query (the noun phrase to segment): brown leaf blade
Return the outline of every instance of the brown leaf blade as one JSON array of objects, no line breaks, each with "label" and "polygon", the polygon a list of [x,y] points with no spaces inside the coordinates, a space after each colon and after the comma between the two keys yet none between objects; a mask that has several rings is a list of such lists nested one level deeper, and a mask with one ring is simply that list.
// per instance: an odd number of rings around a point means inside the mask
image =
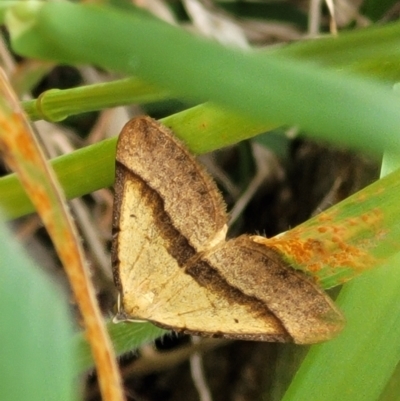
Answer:
[{"label": "brown leaf blade", "polygon": [[124,401],[120,378],[110,340],[104,327],[94,294],[92,286],[86,271],[83,254],[74,225],[63,196],[52,169],[46,161],[41,150],[12,90],[4,73],[0,70],[0,149],[7,163],[17,174],[43,221],[50,235],[68,276],[74,293],[84,319],[88,337],[96,363],[99,377],[100,385],[104,400]]}]

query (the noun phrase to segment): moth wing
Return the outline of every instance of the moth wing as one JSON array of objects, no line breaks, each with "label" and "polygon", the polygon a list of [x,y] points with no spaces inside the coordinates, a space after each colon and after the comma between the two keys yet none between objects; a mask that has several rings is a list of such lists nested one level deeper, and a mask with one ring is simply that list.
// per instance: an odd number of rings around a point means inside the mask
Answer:
[{"label": "moth wing", "polygon": [[[214,182],[202,166],[198,163],[194,157],[174,135],[171,131],[154,120],[148,117],[138,117],[128,122],[123,129],[118,140],[116,159],[117,180],[119,175],[123,175],[128,171],[142,180],[161,197],[165,213],[172,218],[175,227],[189,242],[198,251],[208,247],[210,243],[225,239],[227,219],[225,209],[225,204]],[[116,189],[116,198],[115,202],[117,210],[124,194],[120,189]]]},{"label": "moth wing", "polygon": [[[218,275],[225,280],[229,288],[235,288],[247,297],[249,310],[257,311],[259,303],[267,308],[280,322],[296,343],[303,344],[314,343],[324,341],[333,337],[343,328],[344,318],[327,294],[303,273],[295,270],[288,265],[276,251],[261,244],[256,243],[248,236],[242,236],[229,241],[208,254],[203,259],[203,266],[191,268],[192,274],[206,286],[212,285],[211,275]],[[208,268],[212,273],[204,273]]]}]

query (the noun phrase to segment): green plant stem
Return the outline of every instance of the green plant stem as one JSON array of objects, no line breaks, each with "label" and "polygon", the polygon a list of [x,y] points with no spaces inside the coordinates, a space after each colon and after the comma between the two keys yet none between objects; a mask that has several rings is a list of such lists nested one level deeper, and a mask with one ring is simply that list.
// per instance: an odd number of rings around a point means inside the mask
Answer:
[{"label": "green plant stem", "polygon": [[126,79],[92,85],[65,90],[52,89],[42,93],[38,99],[22,102],[22,104],[30,119],[35,120],[43,119],[49,121],[60,121],[71,115],[122,105],[137,103],[144,103],[156,101],[164,99],[168,97],[168,92],[157,88],[142,81],[136,78],[128,78]]}]

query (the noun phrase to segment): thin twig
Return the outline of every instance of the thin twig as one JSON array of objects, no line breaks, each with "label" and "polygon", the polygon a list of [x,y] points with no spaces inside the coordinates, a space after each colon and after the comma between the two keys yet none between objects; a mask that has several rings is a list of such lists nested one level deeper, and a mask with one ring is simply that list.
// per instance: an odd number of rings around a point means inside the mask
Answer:
[{"label": "thin twig", "polygon": [[[195,386],[198,392],[200,401],[212,401],[212,396],[205,377],[202,360],[202,357],[198,351],[191,356],[190,361],[190,365],[192,378]],[[201,340],[197,337],[192,335],[192,342],[195,344]]]}]

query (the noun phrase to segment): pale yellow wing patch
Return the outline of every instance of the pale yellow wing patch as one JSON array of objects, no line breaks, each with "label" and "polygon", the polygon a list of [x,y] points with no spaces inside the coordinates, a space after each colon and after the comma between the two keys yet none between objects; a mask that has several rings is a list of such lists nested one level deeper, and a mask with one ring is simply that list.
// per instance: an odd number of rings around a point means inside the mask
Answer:
[{"label": "pale yellow wing patch", "polygon": [[[119,223],[117,254],[122,307],[121,315],[132,319],[150,320],[157,324],[177,330],[198,334],[239,338],[259,338],[283,341],[288,341],[290,338],[276,317],[269,313],[267,308],[263,308],[263,316],[257,310],[253,312],[245,302],[238,302],[239,295],[231,288],[226,289],[234,295],[230,298],[219,292],[209,290],[197,282],[184,268],[195,254],[195,250],[188,251],[189,246],[178,232],[169,224],[168,218],[163,211],[161,199],[138,178],[128,174],[129,178],[123,182],[124,197],[121,204],[121,213]],[[184,256],[173,257],[171,253]],[[171,243],[175,245],[175,249],[171,249]],[[168,224],[159,224],[160,220]],[[178,260],[182,261],[180,267]]]}]

